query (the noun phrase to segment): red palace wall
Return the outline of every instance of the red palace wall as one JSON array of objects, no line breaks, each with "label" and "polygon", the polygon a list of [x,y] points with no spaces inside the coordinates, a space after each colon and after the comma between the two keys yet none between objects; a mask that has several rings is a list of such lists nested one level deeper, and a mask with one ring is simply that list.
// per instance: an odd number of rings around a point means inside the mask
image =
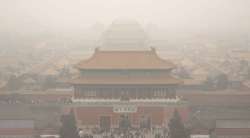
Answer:
[{"label": "red palace wall", "polygon": [[[181,117],[184,122],[187,121],[189,112],[188,108],[185,106],[181,107],[139,107],[137,108],[137,112],[133,113],[128,113],[132,126],[137,127],[139,126],[140,118],[140,117],[145,116],[147,116],[151,118],[151,125],[154,126],[164,126],[167,122],[172,116],[173,111],[176,109],[179,111]],[[114,113],[113,111],[113,107],[79,107],[74,109],[78,125],[86,127],[99,127],[100,116],[110,116],[111,118],[111,127],[117,127],[119,123],[120,115],[122,115],[122,113]]]}]

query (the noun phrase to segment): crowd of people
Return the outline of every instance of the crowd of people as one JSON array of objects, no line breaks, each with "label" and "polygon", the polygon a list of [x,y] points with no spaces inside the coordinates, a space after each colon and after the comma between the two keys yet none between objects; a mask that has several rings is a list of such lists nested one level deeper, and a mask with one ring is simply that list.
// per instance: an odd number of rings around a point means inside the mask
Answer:
[{"label": "crowd of people", "polygon": [[100,133],[94,132],[92,130],[92,132],[81,130],[79,132],[80,137],[83,138],[166,138],[168,137],[166,129],[163,128],[159,129],[151,128],[153,129],[138,129],[134,128],[133,130],[132,128],[126,131],[122,131],[119,129],[117,129],[109,131],[104,131]]}]

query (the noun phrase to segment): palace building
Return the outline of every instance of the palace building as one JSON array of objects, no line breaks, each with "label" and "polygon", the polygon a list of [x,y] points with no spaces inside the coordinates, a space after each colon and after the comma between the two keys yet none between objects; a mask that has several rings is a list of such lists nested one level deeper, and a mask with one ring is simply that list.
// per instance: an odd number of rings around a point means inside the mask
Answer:
[{"label": "palace building", "polygon": [[174,64],[167,60],[161,59],[154,48],[147,50],[103,50],[96,47],[94,54],[88,59],[82,61],[76,66],[80,72],[80,76],[72,81],[74,88],[74,95],[72,100],[75,104],[74,110],[78,125],[81,128],[103,128],[101,129],[117,128],[121,127],[122,121],[127,120],[131,127],[140,128],[163,127],[167,125],[168,121],[171,117],[174,110],[177,109],[184,120],[187,119],[188,111],[185,103],[181,99],[176,96],[175,89],[183,82],[171,76],[171,71],[175,68]]}]

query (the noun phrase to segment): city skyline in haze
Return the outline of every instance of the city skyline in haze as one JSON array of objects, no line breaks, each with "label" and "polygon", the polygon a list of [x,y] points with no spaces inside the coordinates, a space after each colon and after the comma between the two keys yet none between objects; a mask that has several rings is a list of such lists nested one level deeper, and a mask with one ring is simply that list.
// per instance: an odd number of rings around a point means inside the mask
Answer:
[{"label": "city skyline in haze", "polygon": [[1,32],[15,33],[44,32],[48,32],[52,31],[59,32],[78,32],[91,26],[97,23],[107,25],[111,24],[115,19],[128,18],[134,19],[144,26],[155,25],[170,31],[183,32],[194,32],[207,33],[211,32],[234,33],[239,33],[248,34],[250,19],[250,11],[248,8],[250,5],[250,1],[246,0],[187,0],[153,0],[108,0],[104,1],[94,0],[77,0],[73,1],[63,0],[12,0],[8,1],[4,0],[0,0],[0,28]]}]

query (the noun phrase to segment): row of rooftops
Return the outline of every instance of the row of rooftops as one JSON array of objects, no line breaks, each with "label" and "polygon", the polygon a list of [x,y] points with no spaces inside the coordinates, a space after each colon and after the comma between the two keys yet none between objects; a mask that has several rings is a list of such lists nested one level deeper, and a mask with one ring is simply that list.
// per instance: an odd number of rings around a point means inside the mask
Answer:
[{"label": "row of rooftops", "polygon": [[192,130],[191,135],[214,135],[218,137],[219,136],[250,136],[250,120],[246,120],[242,119],[243,120],[237,119],[238,120],[230,119],[231,120],[226,119],[224,120],[216,120],[215,123],[215,127],[212,129],[200,127],[201,128],[196,128]]},{"label": "row of rooftops", "polygon": [[165,84],[173,85],[182,83],[182,81],[173,77],[169,75],[164,75],[166,76],[143,76],[139,77],[121,76],[109,76],[103,77],[105,76],[97,77],[99,76],[93,77],[82,77],[71,81],[72,84],[91,84],[110,85],[151,85],[167,85]]},{"label": "row of rooftops", "polygon": [[29,135],[33,135],[34,131],[34,121],[32,120],[0,120],[0,136],[3,135],[20,135],[18,136],[23,135],[27,136]]},{"label": "row of rooftops", "polygon": [[103,84],[108,85],[113,84],[118,85],[122,84],[131,85],[145,85],[143,84],[150,85],[148,84],[157,85],[163,85],[168,84],[173,85],[182,83],[183,82],[175,78],[170,75],[170,71],[175,68],[175,65],[171,62],[167,60],[161,58],[157,55],[155,47],[150,50],[129,50],[125,51],[119,50],[101,50],[98,48],[96,48],[94,54],[88,59],[81,61],[76,67],[81,71],[91,70],[100,71],[114,70],[119,71],[125,71],[123,70],[132,71],[143,71],[147,70],[158,71],[158,72],[163,70],[168,71],[161,75],[153,73],[153,75],[122,75],[94,75],[95,76],[83,75],[76,79],[71,81],[72,84]]},{"label": "row of rooftops", "polygon": [[151,50],[137,51],[126,51],[108,50],[110,51],[101,50],[98,48],[96,48],[94,53],[92,57],[86,60],[81,61],[77,66],[77,68],[81,70],[88,69],[123,69],[121,70],[130,69],[168,69],[166,70],[172,69],[175,67],[173,63],[167,60],[161,59],[157,54],[155,49],[151,47]]}]

